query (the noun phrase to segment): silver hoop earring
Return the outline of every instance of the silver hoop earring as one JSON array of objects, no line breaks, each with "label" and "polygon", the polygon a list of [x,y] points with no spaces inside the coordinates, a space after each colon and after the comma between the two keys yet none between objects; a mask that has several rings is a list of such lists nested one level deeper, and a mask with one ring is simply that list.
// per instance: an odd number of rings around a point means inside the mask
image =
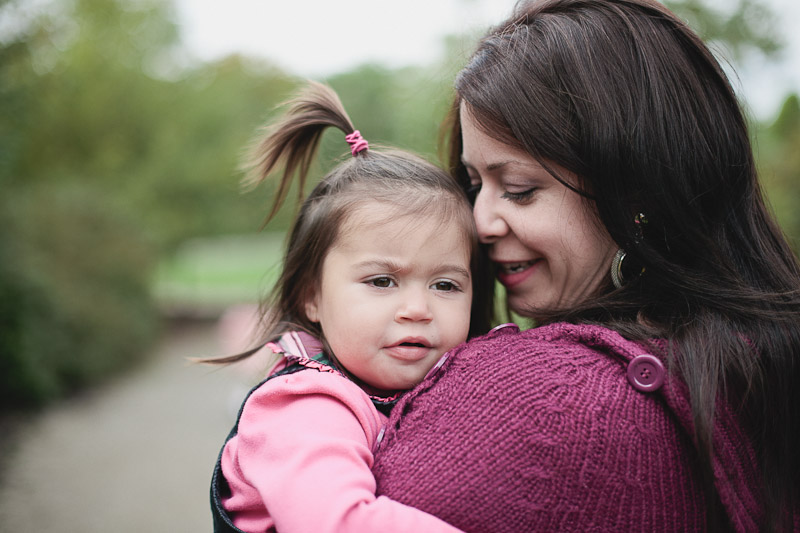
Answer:
[{"label": "silver hoop earring", "polygon": [[623,249],[619,249],[615,254],[611,264],[610,272],[613,285],[617,289],[623,288],[624,280],[622,273],[622,265],[627,253]]},{"label": "silver hoop earring", "polygon": [[[619,289],[631,279],[626,279],[622,269],[627,267],[629,276],[631,274],[630,270],[636,268],[636,264],[631,265],[623,263],[627,256],[626,252],[622,249],[618,249],[613,258],[610,271],[612,282],[615,288]],[[638,273],[630,277],[640,277],[645,271],[645,267],[642,265]]]}]

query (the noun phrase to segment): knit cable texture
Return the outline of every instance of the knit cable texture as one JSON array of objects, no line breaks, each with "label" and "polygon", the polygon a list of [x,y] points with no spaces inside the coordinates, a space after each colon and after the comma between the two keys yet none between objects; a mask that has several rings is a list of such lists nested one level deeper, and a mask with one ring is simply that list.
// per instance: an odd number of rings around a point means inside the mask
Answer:
[{"label": "knit cable texture", "polygon": [[[693,466],[697,458],[692,440],[691,413],[684,384],[669,375],[662,389],[650,394],[637,391],[626,380],[626,365],[635,355],[654,352],[603,327],[557,324],[520,332],[499,330],[453,350],[441,368],[399,401],[392,414],[373,466],[379,493],[427,511],[464,530],[505,532],[536,531],[702,531],[705,527],[705,503]],[[753,453],[733,414],[723,406],[718,418],[714,464],[719,494],[736,531],[754,531],[761,520],[761,508],[757,495],[757,470]]]}]

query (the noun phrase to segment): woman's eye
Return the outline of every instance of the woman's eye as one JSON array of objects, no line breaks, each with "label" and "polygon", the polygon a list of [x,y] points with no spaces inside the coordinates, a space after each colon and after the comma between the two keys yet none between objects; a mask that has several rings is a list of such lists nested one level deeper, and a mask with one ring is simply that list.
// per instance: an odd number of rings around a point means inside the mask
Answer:
[{"label": "woman's eye", "polygon": [[450,281],[443,280],[435,282],[432,286],[435,290],[448,292],[455,291],[459,290],[459,287],[455,283]]},{"label": "woman's eye", "polygon": [[504,191],[502,198],[503,198],[516,203],[526,203],[532,199],[535,193],[538,189],[535,187],[519,192]]},{"label": "woman's eye", "polygon": [[481,189],[481,183],[479,182],[477,183],[471,183],[465,191],[469,200],[471,204],[474,204],[478,194]]},{"label": "woman's eye", "polygon": [[373,278],[367,281],[367,283],[373,286],[380,288],[388,288],[392,286],[394,282],[391,278],[387,277],[379,277],[377,278]]}]

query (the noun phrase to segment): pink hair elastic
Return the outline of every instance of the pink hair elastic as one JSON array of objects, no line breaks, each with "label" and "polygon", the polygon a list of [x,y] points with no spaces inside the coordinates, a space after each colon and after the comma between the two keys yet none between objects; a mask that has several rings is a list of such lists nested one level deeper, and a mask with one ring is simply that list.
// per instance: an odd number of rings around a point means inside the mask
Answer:
[{"label": "pink hair elastic", "polygon": [[350,144],[351,148],[351,153],[354,157],[358,153],[364,150],[368,149],[369,144],[360,134],[359,130],[355,130],[353,133],[346,135],[345,140]]}]

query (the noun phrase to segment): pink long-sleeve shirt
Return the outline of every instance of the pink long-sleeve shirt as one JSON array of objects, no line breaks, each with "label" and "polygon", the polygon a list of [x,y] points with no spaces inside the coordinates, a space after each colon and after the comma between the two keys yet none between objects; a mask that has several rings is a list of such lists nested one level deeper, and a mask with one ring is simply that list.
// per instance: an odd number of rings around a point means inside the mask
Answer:
[{"label": "pink long-sleeve shirt", "polygon": [[310,369],[273,378],[254,391],[246,402],[239,421],[238,434],[226,443],[221,460],[221,468],[231,490],[231,496],[222,501],[236,526],[244,531],[267,531],[273,528],[282,533],[300,532],[393,531],[455,532],[460,531],[435,517],[383,496],[375,497],[376,485],[372,474],[373,452],[386,419],[374,406],[367,394],[354,383],[339,374]]}]

